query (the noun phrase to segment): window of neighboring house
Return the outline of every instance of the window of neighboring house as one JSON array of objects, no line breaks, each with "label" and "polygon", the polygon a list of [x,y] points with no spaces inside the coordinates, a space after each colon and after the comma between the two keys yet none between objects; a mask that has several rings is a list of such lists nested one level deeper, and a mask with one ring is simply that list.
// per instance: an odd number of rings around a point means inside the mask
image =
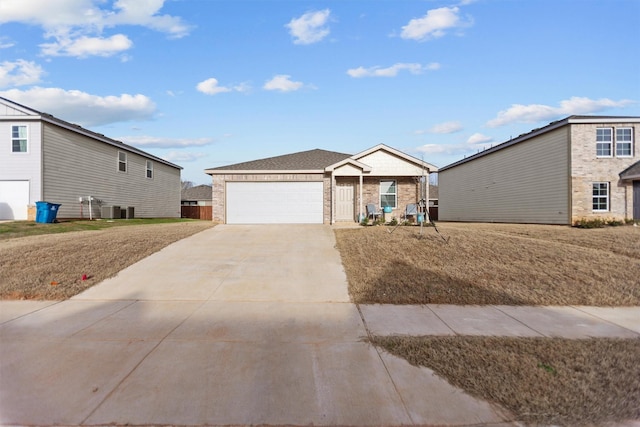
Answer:
[{"label": "window of neighboring house", "polygon": [[600,212],[609,211],[609,182],[597,182],[592,184],[593,191],[592,196],[592,207],[594,212]]},{"label": "window of neighboring house", "polygon": [[153,164],[151,161],[147,160],[146,163],[146,177],[152,179],[153,177]]},{"label": "window of neighboring house", "polygon": [[397,190],[396,181],[380,181],[380,206],[384,208],[384,207],[389,206],[393,208],[397,208]]},{"label": "window of neighboring house", "polygon": [[616,157],[631,157],[633,152],[632,129],[630,128],[616,128]]},{"label": "window of neighboring house", "polygon": [[127,172],[127,154],[124,152],[120,152],[119,150],[118,155],[118,170],[122,172]]},{"label": "window of neighboring house", "polygon": [[28,148],[27,126],[23,125],[16,125],[12,127],[12,133],[11,137],[12,143],[12,152],[17,153],[26,153]]},{"label": "window of neighboring house", "polygon": [[612,128],[597,128],[596,131],[596,153],[597,157],[612,157]]}]

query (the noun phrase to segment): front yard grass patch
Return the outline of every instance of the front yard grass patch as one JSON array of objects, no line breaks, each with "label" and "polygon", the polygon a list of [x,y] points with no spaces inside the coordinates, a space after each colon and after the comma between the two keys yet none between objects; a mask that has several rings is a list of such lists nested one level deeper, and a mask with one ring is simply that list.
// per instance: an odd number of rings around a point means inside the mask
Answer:
[{"label": "front yard grass patch", "polygon": [[452,384],[475,396],[496,402],[512,412],[518,421],[548,425],[582,425],[640,418],[640,339],[603,339],[574,340],[559,338],[518,338],[461,336],[447,337],[392,337],[372,337],[371,342],[392,354],[404,358],[414,365],[427,367]]},{"label": "front yard grass patch", "polygon": [[351,298],[355,303],[414,304],[426,304],[571,305],[612,306],[640,305],[640,227],[627,226],[598,229],[582,229],[560,226],[500,224],[438,223],[438,229],[448,240],[448,244],[430,227],[425,227],[420,234],[419,227],[399,227],[389,234],[390,227],[367,227],[335,230],[337,243],[348,279]]},{"label": "front yard grass patch", "polygon": [[[26,299],[59,300],[67,299],[100,282],[115,275],[123,269],[172,243],[213,226],[212,221],[141,221],[138,226],[128,220],[123,220],[124,226],[109,226],[96,230],[58,232],[53,234],[38,234],[25,237],[13,238],[0,237],[0,299]],[[62,224],[38,224],[48,226],[49,231]],[[95,222],[88,223],[74,226],[91,227]],[[82,280],[83,275],[87,276],[87,280]]]}]

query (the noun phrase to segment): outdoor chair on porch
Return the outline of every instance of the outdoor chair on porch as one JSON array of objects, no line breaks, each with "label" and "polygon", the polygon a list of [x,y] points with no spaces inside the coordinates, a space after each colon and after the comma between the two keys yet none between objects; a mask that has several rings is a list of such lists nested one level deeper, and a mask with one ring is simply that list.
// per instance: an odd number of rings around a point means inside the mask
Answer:
[{"label": "outdoor chair on porch", "polygon": [[370,203],[366,205],[367,218],[369,218],[375,221],[376,217],[380,218],[382,214],[382,212],[377,210],[375,204],[371,203]]},{"label": "outdoor chair on porch", "polygon": [[417,204],[410,204],[406,205],[405,211],[403,216],[405,220],[408,220],[408,216],[409,217],[413,216],[416,220],[417,218],[418,211],[417,207]]}]

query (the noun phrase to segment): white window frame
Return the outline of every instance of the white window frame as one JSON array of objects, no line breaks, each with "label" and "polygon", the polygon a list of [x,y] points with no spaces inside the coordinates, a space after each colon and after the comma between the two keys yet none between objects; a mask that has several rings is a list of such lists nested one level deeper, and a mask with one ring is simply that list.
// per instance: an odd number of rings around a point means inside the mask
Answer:
[{"label": "white window frame", "polygon": [[[593,212],[610,212],[610,182],[592,182],[592,208]],[[604,209],[596,209],[594,205],[600,205],[603,199],[605,200],[606,208]],[[606,192],[606,194],[601,194],[600,192],[603,188]],[[602,186],[604,183],[604,187]],[[598,194],[595,193],[598,192]]]},{"label": "white window frame", "polygon": [[[118,151],[118,159],[117,168],[118,172],[125,173],[127,173],[128,167],[127,153],[122,151]],[[122,160],[120,155],[124,155],[124,159]],[[121,165],[124,165],[124,170],[121,169]]]},{"label": "white window frame", "polygon": [[[634,150],[633,143],[633,128],[627,127],[621,127],[615,129],[615,139],[616,153],[616,157],[627,158],[633,157]],[[629,132],[630,140],[626,141],[619,141],[618,136],[618,132],[625,130]],[[619,154],[618,150],[619,146],[627,146],[628,148],[629,154]]]},{"label": "white window frame", "polygon": [[[613,128],[608,127],[606,128],[596,128],[596,157],[601,158],[609,158],[613,157]],[[599,139],[605,135],[600,135],[599,131],[603,131],[608,129],[609,133],[609,140]],[[599,152],[601,147],[604,148],[607,144],[609,149],[609,154],[600,154]]]},{"label": "white window frame", "polygon": [[153,179],[153,175],[154,171],[153,166],[153,162],[149,160],[146,160],[146,168],[145,175],[147,179]]},{"label": "white window frame", "polygon": [[[396,180],[382,180],[380,181],[379,190],[380,193],[379,198],[381,208],[385,207],[382,202],[383,196],[387,196],[391,195],[395,196],[393,198],[394,202],[392,207],[393,209],[397,208],[398,185]],[[395,188],[395,192],[393,193],[383,193],[382,189],[383,187],[383,183],[392,183],[391,185]]]},{"label": "white window frame", "polygon": [[[29,127],[26,125],[11,125],[11,153],[22,154],[29,152]],[[25,128],[25,138],[18,137],[14,137],[14,128]],[[24,141],[25,146],[25,150],[15,151],[14,148],[14,141]],[[20,133],[20,131],[17,132]]]}]

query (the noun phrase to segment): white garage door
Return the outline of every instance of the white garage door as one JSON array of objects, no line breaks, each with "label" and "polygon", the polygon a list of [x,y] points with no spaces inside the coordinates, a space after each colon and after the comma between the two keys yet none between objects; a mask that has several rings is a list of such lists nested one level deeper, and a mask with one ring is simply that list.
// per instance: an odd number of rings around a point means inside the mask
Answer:
[{"label": "white garage door", "polygon": [[27,218],[29,198],[29,181],[0,181],[0,220],[26,220]]},{"label": "white garage door", "polygon": [[226,219],[228,224],[319,224],[323,223],[323,182],[227,182],[226,189]]}]

